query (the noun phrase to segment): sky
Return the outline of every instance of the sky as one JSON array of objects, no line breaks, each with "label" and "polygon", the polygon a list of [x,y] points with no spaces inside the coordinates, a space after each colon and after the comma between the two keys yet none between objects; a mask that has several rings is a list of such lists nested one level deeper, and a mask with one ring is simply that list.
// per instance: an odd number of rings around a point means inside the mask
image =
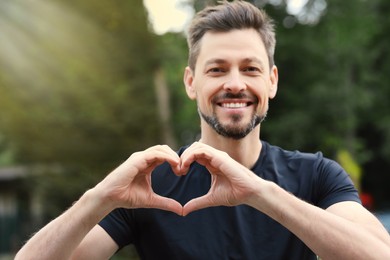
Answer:
[{"label": "sky", "polygon": [[[144,4],[148,11],[149,15],[149,19],[153,26],[155,33],[159,34],[163,34],[169,31],[178,32],[185,31],[186,27],[190,21],[194,14],[194,10],[188,5],[185,5],[186,0],[143,0]],[[288,0],[287,8],[287,12],[293,15],[297,15],[308,0]],[[277,3],[282,0],[273,0],[272,2]]]},{"label": "sky", "polygon": [[148,11],[149,15],[149,19],[153,26],[154,31],[158,34],[163,34],[169,31],[176,32],[180,32],[185,30],[186,26],[190,21],[194,13],[193,9],[189,6],[184,5],[185,0],[143,0],[144,4]]}]

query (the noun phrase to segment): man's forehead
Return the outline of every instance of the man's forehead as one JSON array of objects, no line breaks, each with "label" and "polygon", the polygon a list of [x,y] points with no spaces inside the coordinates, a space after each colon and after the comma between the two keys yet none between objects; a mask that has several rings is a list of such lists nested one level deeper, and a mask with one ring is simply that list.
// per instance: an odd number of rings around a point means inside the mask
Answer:
[{"label": "man's forehead", "polygon": [[218,64],[226,63],[228,59],[235,57],[235,58],[240,60],[240,62],[247,63],[254,62],[262,64],[266,62],[262,60],[268,57],[267,55],[264,44],[258,32],[253,29],[243,29],[241,30],[233,30],[226,32],[207,32],[201,39],[199,47],[199,54],[197,62],[201,61],[202,65],[205,65],[213,63]]},{"label": "man's forehead", "polygon": [[200,52],[204,49],[209,47],[214,49],[216,52],[219,48],[226,47],[232,47],[230,48],[238,47],[247,48],[245,47],[254,48],[265,49],[263,41],[259,33],[253,29],[237,29],[224,32],[219,32],[209,31],[204,34],[199,43]]}]

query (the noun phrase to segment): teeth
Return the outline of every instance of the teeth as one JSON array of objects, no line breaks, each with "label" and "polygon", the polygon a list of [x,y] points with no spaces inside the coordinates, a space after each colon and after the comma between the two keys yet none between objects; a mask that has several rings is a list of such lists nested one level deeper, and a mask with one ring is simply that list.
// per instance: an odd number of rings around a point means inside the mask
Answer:
[{"label": "teeth", "polygon": [[237,108],[246,107],[247,105],[247,103],[222,103],[222,107],[229,108]]}]

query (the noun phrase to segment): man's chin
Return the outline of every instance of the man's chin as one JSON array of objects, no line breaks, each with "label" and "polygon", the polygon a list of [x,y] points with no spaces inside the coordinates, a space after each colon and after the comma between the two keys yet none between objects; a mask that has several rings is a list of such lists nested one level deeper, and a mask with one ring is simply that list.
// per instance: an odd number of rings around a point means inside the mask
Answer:
[{"label": "man's chin", "polygon": [[218,127],[214,127],[214,130],[220,135],[224,137],[236,140],[239,140],[245,138],[253,129],[253,127],[249,126],[245,128],[241,128],[224,126],[219,125]]},{"label": "man's chin", "polygon": [[207,116],[201,112],[198,107],[198,111],[202,119],[220,135],[224,137],[229,138],[236,140],[239,140],[247,136],[255,127],[261,123],[265,117],[254,116],[249,122],[242,122],[244,121],[242,117],[230,118],[228,123],[224,123],[215,116]]}]

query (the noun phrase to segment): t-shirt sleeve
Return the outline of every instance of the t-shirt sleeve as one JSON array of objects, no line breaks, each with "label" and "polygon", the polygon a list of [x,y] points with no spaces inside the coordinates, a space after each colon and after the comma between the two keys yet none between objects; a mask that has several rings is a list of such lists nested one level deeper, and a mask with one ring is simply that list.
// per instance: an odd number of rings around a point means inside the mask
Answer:
[{"label": "t-shirt sleeve", "polygon": [[109,213],[104,219],[99,222],[99,224],[112,238],[117,244],[121,248],[133,242],[133,231],[131,227],[131,210],[128,209],[118,208]]},{"label": "t-shirt sleeve", "polygon": [[321,208],[325,209],[334,204],[339,202],[346,201],[353,201],[361,203],[358,192],[351,179],[347,172],[336,162],[332,160],[324,158],[321,158],[316,164],[316,168],[318,174],[315,187],[317,187],[317,196],[318,200],[316,204]]}]

